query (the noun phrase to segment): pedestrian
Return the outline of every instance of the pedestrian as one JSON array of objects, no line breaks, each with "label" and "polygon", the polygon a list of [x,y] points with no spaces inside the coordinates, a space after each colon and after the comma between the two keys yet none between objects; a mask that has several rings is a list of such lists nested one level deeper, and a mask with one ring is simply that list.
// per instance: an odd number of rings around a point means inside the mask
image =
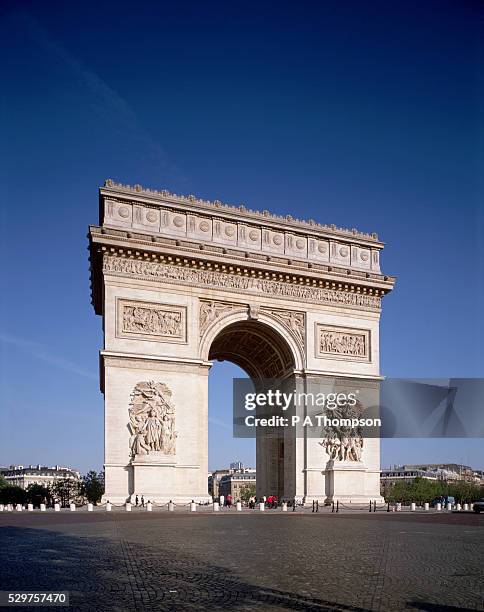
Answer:
[{"label": "pedestrian", "polygon": [[135,500],[135,505],[138,506],[139,504],[139,499],[137,494]]},{"label": "pedestrian", "polygon": [[141,499],[141,504],[144,509],[145,505],[144,497],[142,494]]}]

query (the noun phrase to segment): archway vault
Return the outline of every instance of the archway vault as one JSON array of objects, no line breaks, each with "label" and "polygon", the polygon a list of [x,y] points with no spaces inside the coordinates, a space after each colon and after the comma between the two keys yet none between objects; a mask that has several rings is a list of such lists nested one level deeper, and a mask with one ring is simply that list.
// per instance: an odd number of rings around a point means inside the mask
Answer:
[{"label": "archway vault", "polygon": [[216,320],[206,331],[201,340],[200,349],[200,357],[205,360],[231,361],[242,368],[254,381],[275,378],[283,378],[303,369],[304,365],[303,348],[300,341],[289,332],[290,331],[269,314],[261,314],[255,319],[249,317],[246,312],[242,310]]},{"label": "archway vault", "polygon": [[232,324],[221,331],[213,341],[208,359],[229,360],[241,367],[254,379],[269,378],[275,378],[285,374],[289,369],[294,367],[292,356],[287,344],[280,339],[270,328],[260,323],[248,322],[249,323],[240,322]]}]

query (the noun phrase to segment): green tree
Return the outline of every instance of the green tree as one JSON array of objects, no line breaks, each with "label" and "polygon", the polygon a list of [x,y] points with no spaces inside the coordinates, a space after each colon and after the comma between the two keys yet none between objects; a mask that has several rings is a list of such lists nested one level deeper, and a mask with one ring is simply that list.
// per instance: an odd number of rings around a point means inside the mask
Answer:
[{"label": "green tree", "polygon": [[76,480],[65,478],[54,481],[51,489],[53,498],[58,499],[62,507],[68,506],[70,502],[76,499],[80,493],[80,483]]},{"label": "green tree", "polygon": [[3,475],[0,475],[0,489],[6,486],[8,486],[8,482]]},{"label": "green tree", "polygon": [[34,506],[38,506],[45,501],[49,501],[51,497],[51,492],[49,488],[44,486],[40,484],[33,483],[28,486],[26,490],[28,501],[34,505]]},{"label": "green tree", "polygon": [[475,501],[483,497],[484,489],[476,483],[465,481],[457,481],[449,484],[449,494],[455,498],[458,503],[467,503]]},{"label": "green tree", "polygon": [[0,488],[0,504],[23,504],[27,503],[27,492],[19,486],[12,485],[8,485]]},{"label": "green tree", "polygon": [[97,473],[93,470],[90,470],[82,479],[81,494],[86,497],[89,502],[96,504],[100,501],[104,492],[104,472]]},{"label": "green tree", "polygon": [[245,502],[248,503],[251,497],[255,497],[256,493],[256,486],[252,484],[248,484],[246,485],[240,489],[240,499]]},{"label": "green tree", "polygon": [[419,477],[417,477],[409,482],[400,481],[392,485],[388,485],[383,488],[382,494],[387,502],[400,502],[406,504],[413,502],[421,503],[430,502],[437,497],[446,496],[450,496],[455,497],[456,502],[463,503],[474,501],[484,496],[484,491],[483,487],[471,482],[461,481],[452,482],[439,480],[431,480]]}]

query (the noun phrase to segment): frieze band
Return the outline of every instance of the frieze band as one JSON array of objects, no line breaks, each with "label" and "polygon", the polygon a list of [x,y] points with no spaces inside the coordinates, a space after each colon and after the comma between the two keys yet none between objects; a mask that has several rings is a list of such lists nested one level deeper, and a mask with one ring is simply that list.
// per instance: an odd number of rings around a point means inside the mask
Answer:
[{"label": "frieze band", "polygon": [[287,283],[279,281],[228,274],[221,272],[202,270],[154,262],[115,257],[105,254],[103,262],[103,272],[108,273],[139,276],[154,279],[164,279],[174,283],[189,284],[193,286],[220,288],[227,290],[245,291],[253,293],[313,302],[332,305],[338,305],[379,310],[381,303],[381,297],[342,291]]}]

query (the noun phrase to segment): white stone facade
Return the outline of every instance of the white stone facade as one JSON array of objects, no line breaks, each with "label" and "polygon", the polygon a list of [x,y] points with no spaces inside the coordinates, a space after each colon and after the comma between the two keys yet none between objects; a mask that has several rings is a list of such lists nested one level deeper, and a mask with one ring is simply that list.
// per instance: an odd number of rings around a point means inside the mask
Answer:
[{"label": "white stone facade", "polygon": [[[101,386],[105,399],[105,443],[106,499],[120,503],[136,493],[159,503],[207,500],[208,442],[208,374],[212,359],[228,359],[241,366],[253,379],[288,377],[302,388],[312,381],[357,381],[371,385],[379,380],[379,321],[382,296],[393,288],[394,279],[380,273],[380,252],[383,246],[376,236],[270,215],[174,195],[107,183],[100,191],[100,226],[90,226],[92,296],[96,313],[103,315],[104,348],[101,352]],[[287,431],[276,439],[257,439],[257,494],[293,498],[349,501],[379,499],[379,439],[366,440],[361,462],[331,462],[321,445],[321,440],[294,436]]]}]

